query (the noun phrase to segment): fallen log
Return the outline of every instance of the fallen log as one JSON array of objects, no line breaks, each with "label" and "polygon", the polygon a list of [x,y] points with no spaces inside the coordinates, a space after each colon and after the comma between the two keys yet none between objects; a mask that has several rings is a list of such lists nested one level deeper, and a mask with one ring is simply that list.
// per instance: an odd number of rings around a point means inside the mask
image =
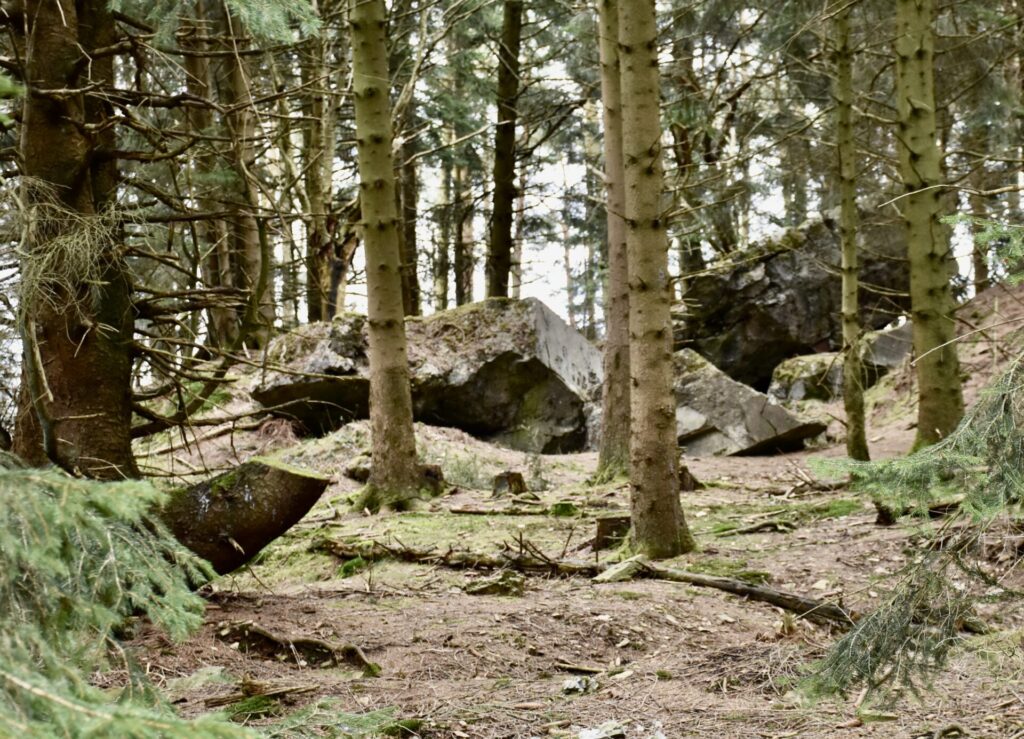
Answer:
[{"label": "fallen log", "polygon": [[193,486],[173,492],[160,513],[160,517],[179,541],[197,554],[210,562],[217,573],[224,574],[233,571],[250,560],[269,543],[295,525],[315,504],[331,480],[327,477],[273,460],[258,458],[241,465],[233,470]]},{"label": "fallen log", "polygon": [[497,556],[461,551],[418,550],[406,547],[390,547],[379,542],[349,543],[325,539],[314,544],[311,549],[345,559],[360,557],[365,561],[395,560],[460,569],[491,570],[503,568],[538,574],[591,577],[608,583],[642,577],[671,581],[715,589],[782,608],[810,621],[838,625],[848,629],[861,615],[830,602],[813,599],[731,578],[709,575],[660,566],[637,557],[612,566],[546,558],[535,546],[520,542],[519,553],[507,546],[507,551]]},{"label": "fallen log", "polygon": [[860,614],[829,602],[796,595],[764,586],[754,585],[738,579],[703,574],[661,566],[644,560],[641,564],[641,573],[648,577],[721,590],[743,597],[767,603],[792,612],[800,618],[823,624],[835,624],[845,627],[850,627],[859,619]]}]

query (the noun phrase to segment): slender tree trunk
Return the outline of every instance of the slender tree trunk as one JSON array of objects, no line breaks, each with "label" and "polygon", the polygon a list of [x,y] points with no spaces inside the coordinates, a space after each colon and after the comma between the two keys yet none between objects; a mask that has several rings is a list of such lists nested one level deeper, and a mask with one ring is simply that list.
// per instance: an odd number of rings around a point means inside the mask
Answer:
[{"label": "slender tree trunk", "polygon": [[468,178],[466,168],[460,165],[456,167],[454,178],[454,201],[457,215],[455,225],[455,240],[453,252],[454,261],[456,305],[461,306],[473,301],[473,280],[474,264],[473,247],[474,243],[472,197],[464,184]]},{"label": "slender tree trunk", "polygon": [[940,166],[941,152],[937,144],[933,71],[933,0],[897,0],[897,32],[895,44],[897,63],[898,144],[901,173],[906,194],[902,207],[907,230],[913,334],[919,395],[918,424],[915,446],[919,447],[936,442],[954,430],[963,415],[963,402],[953,316],[953,299],[950,288],[952,256],[946,232],[939,220],[940,202],[942,195]]},{"label": "slender tree trunk", "polygon": [[566,307],[569,325],[574,329],[578,329],[575,307],[575,298],[576,286],[572,268],[572,250],[571,235],[568,221],[569,217],[568,207],[563,210],[563,216],[560,224],[563,248],[563,261],[565,281]]},{"label": "slender tree trunk", "polygon": [[503,26],[498,58],[497,102],[498,116],[495,134],[495,147],[493,173],[493,206],[486,271],[488,297],[507,297],[512,248],[512,223],[515,198],[517,97],[519,89],[519,60],[522,26],[522,0],[504,0]]},{"label": "slender tree trunk", "polygon": [[439,225],[440,237],[437,245],[433,267],[434,297],[434,310],[441,311],[448,309],[449,290],[450,254],[452,239],[452,226],[454,211],[452,200],[452,163],[445,158],[442,165],[442,203],[439,210]]},{"label": "slender tree trunk", "polygon": [[601,87],[603,115],[608,265],[605,310],[606,332],[603,357],[604,369],[604,384],[602,390],[602,433],[599,450],[599,472],[604,475],[627,471],[629,460],[630,422],[630,385],[629,282],[626,235],[622,116],[620,67],[618,53],[619,26],[617,0],[599,0]]},{"label": "slender tree trunk", "polygon": [[597,105],[593,99],[587,102],[584,108],[585,119],[587,124],[584,134],[584,149],[586,169],[585,179],[587,200],[585,205],[586,241],[586,265],[582,277],[584,281],[583,290],[582,312],[585,322],[584,336],[592,341],[597,339],[597,316],[598,283],[603,272],[601,261],[602,244],[607,240],[606,228],[600,219],[601,208],[599,204],[603,195],[603,183],[597,174],[601,159],[601,144],[596,134],[599,130]]},{"label": "slender tree trunk", "polygon": [[[95,155],[99,149],[116,149],[115,128],[109,124],[110,110],[102,95],[74,92],[93,85],[114,87],[113,56],[98,56],[88,65],[79,65],[82,55],[116,43],[114,24],[105,0],[30,0],[26,5],[25,82],[30,91],[24,98],[20,149],[27,220],[22,251],[21,327],[24,346],[23,377],[13,451],[34,464],[50,461],[92,477],[110,479],[138,476],[130,445],[133,314],[127,268],[119,255],[120,228],[111,212],[118,176],[115,160]],[[63,264],[58,249],[93,249],[99,268],[97,275],[57,274]],[[57,260],[57,269],[26,280],[44,251]],[[73,91],[58,95],[37,94],[45,90]]]},{"label": "slender tree trunk", "polygon": [[309,40],[303,50],[303,82],[310,87],[306,107],[306,119],[303,134],[304,143],[303,159],[306,192],[310,211],[307,221],[307,239],[305,253],[307,318],[310,322],[328,320],[327,309],[329,301],[331,266],[334,249],[332,235],[328,226],[328,214],[332,193],[332,176],[334,156],[334,101],[331,91],[330,46],[325,34]]},{"label": "slender tree trunk", "polygon": [[661,202],[664,175],[662,169],[657,29],[654,0],[620,0],[618,8],[625,177],[625,213],[629,270],[630,350],[632,423],[630,444],[632,496],[632,543],[638,551],[653,558],[673,557],[696,546],[688,529],[679,502],[678,455],[671,346],[670,289],[668,270],[668,242]]},{"label": "slender tree trunk", "polygon": [[417,222],[418,214],[419,183],[415,157],[416,149],[414,144],[408,142],[402,147],[401,186],[402,230],[402,272],[403,308],[405,315],[416,316],[421,315],[421,292],[418,274]]},{"label": "slender tree trunk", "polygon": [[[208,3],[200,1],[195,4],[195,22],[183,24],[181,46],[197,53],[185,55],[186,90],[199,99],[213,100],[209,58],[205,54],[209,49],[209,44],[199,38],[210,34]],[[230,288],[234,286],[233,271],[225,224],[222,218],[195,223],[193,233],[197,241],[196,248],[204,257],[201,265],[205,286],[212,288]],[[238,327],[238,312],[230,306],[214,305],[207,310],[209,342],[214,346],[221,347],[229,346],[236,338]],[[195,132],[214,133],[214,123],[211,109],[204,106],[190,106],[185,110],[190,129]],[[195,172],[200,178],[207,177],[217,169],[217,158],[209,142],[198,146],[195,155]],[[202,209],[212,212],[220,210],[222,206],[204,192],[200,202]]]},{"label": "slender tree trunk", "polygon": [[[523,271],[523,252],[526,236],[526,198],[527,176],[526,162],[521,162],[519,170],[519,182],[517,190],[517,204],[515,214],[515,229],[511,269],[511,285],[510,292],[513,299],[521,298]],[[526,138],[530,136],[527,131]]]},{"label": "slender tree trunk", "polygon": [[[229,195],[228,242],[236,272],[234,276],[237,285],[251,291],[258,289],[263,262],[273,258],[261,240],[258,223],[254,214],[258,206],[253,180],[254,175],[256,123],[250,85],[243,59],[237,52],[241,50],[243,30],[238,20],[232,16],[227,6],[221,6],[221,28],[227,39],[222,50],[229,52],[220,58],[217,81],[221,103],[232,109],[225,117],[226,128],[231,141],[227,157],[239,183],[236,191]],[[272,332],[275,315],[273,289],[268,287],[259,298],[259,326],[246,337],[246,342],[255,347],[265,346]]]},{"label": "slender tree trunk", "polygon": [[418,473],[402,305],[401,262],[398,240],[392,143],[385,5],[383,0],[352,0],[350,13],[353,55],[353,84],[359,164],[361,215],[365,248],[367,284],[370,375],[370,406],[372,445],[372,473],[363,504],[372,508],[384,505],[401,508],[418,494]]},{"label": "slender tree trunk", "polygon": [[837,156],[840,196],[841,278],[841,306],[843,333],[844,373],[843,394],[847,425],[846,447],[849,457],[858,460],[868,460],[869,456],[865,427],[864,390],[864,375],[860,350],[861,331],[858,306],[859,274],[857,249],[856,154],[853,115],[853,53],[850,45],[849,10],[848,6],[835,16]]}]

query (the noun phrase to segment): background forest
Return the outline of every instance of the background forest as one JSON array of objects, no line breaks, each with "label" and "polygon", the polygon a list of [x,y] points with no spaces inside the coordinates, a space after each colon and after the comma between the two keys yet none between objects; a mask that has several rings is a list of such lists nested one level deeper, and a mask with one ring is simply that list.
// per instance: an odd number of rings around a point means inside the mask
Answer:
[{"label": "background forest", "polygon": [[1024,732],[1019,645],[1020,352],[1021,164],[1024,159],[1024,7],[1020,2],[600,0],[594,5],[531,0],[25,0],[3,4],[0,217],[0,442],[0,736],[583,736],[957,736]]}]

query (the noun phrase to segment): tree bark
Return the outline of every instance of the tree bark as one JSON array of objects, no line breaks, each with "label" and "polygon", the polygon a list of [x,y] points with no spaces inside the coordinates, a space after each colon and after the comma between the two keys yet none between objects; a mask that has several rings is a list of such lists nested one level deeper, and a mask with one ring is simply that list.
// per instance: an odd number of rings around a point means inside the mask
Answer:
[{"label": "tree bark", "polygon": [[486,272],[488,297],[508,297],[509,272],[511,268],[513,245],[512,224],[515,199],[517,98],[519,89],[519,58],[522,30],[522,0],[504,0],[503,26],[498,58],[497,102],[498,114],[496,130],[493,172],[493,204]]},{"label": "tree bark", "polygon": [[916,448],[941,440],[955,429],[963,414],[963,402],[953,316],[954,303],[950,287],[953,259],[946,231],[939,220],[941,189],[941,152],[936,140],[933,50],[934,0],[898,0],[896,41],[897,73],[898,143],[901,174],[906,195],[901,202],[907,231],[913,335],[919,396]]},{"label": "tree bark", "polygon": [[328,310],[332,263],[335,247],[331,231],[328,227],[328,214],[332,193],[332,176],[334,156],[334,135],[335,107],[332,93],[328,38],[325,34],[308,40],[303,51],[303,82],[310,87],[305,107],[306,120],[303,132],[303,161],[306,193],[310,212],[307,218],[307,239],[305,253],[307,320],[311,322],[329,320]]},{"label": "tree bark", "polygon": [[459,164],[456,168],[453,184],[455,209],[457,214],[455,225],[453,257],[455,278],[455,294],[457,307],[473,302],[474,245],[472,196],[465,186],[467,178],[467,169]]},{"label": "tree bark", "polygon": [[415,157],[416,149],[414,143],[406,142],[401,149],[401,196],[400,200],[402,212],[402,271],[403,309],[406,316],[417,316],[421,314],[421,292],[418,274],[417,226],[419,187],[418,175]]},{"label": "tree bark", "polygon": [[417,463],[402,303],[401,266],[395,196],[387,46],[385,37],[386,15],[383,0],[352,0],[350,13],[353,51],[353,84],[360,181],[361,218],[366,260],[370,378],[370,412],[372,443],[372,473],[363,504],[371,509],[384,505],[395,508],[402,508],[418,493],[419,471]]},{"label": "tree bark", "polygon": [[864,399],[864,374],[860,350],[861,331],[858,306],[859,276],[857,248],[856,155],[853,116],[853,53],[850,45],[849,8],[845,7],[834,17],[836,54],[836,126],[837,158],[840,198],[841,282],[841,304],[843,339],[843,395],[846,418],[846,444],[848,456],[857,460],[869,460],[869,451],[866,438]]},{"label": "tree bark", "polygon": [[629,271],[631,399],[632,422],[630,447],[632,495],[633,544],[637,551],[653,558],[673,557],[696,546],[685,522],[678,498],[678,452],[672,380],[670,285],[668,270],[668,241],[661,205],[664,178],[661,157],[660,101],[657,34],[654,0],[620,0],[618,8],[623,122],[623,156],[625,164],[625,214]]},{"label": "tree bark", "polygon": [[45,256],[56,257],[56,271],[67,266],[58,249],[90,249],[97,265],[97,275],[43,273],[34,284],[22,283],[20,320],[24,349],[17,423],[13,450],[32,464],[53,463],[101,480],[138,476],[130,444],[133,313],[127,266],[120,255],[120,229],[111,213],[118,175],[115,159],[96,154],[116,148],[115,129],[109,125],[110,110],[101,93],[46,95],[42,91],[114,86],[113,57],[100,55],[88,65],[79,65],[82,54],[115,43],[114,24],[105,0],[32,0],[26,4],[25,82],[29,91],[24,98],[20,151],[23,177],[22,196],[27,209],[21,274],[32,272],[32,262]]},{"label": "tree bark", "polygon": [[627,471],[629,460],[630,417],[629,306],[629,281],[626,237],[622,118],[620,67],[618,53],[618,0],[599,0],[601,87],[603,114],[608,264],[605,317],[606,332],[603,356],[604,370],[604,384],[602,390],[602,431],[599,453],[599,471],[604,475]]},{"label": "tree bark", "polygon": [[[225,116],[226,131],[230,139],[227,159],[236,176],[237,186],[228,197],[228,244],[235,270],[234,279],[236,285],[250,291],[259,290],[261,270],[269,269],[272,255],[261,240],[255,213],[258,207],[254,184],[256,122],[250,82],[243,58],[237,53],[244,44],[240,39],[244,32],[237,18],[233,17],[225,3],[221,8],[220,23],[225,39],[222,43],[222,51],[230,52],[219,58],[215,78],[220,102],[231,109]],[[271,279],[268,287],[259,297],[258,326],[247,331],[246,343],[254,347],[265,346],[271,335],[276,312]]]}]

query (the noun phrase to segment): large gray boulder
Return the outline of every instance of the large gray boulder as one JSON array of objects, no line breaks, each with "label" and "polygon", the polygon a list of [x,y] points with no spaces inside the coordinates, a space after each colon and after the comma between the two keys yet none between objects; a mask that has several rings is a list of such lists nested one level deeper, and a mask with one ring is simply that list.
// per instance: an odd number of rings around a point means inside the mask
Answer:
[{"label": "large gray boulder", "polygon": [[[836,350],[842,345],[838,228],[832,219],[817,219],[781,236],[738,253],[733,261],[710,265],[708,272],[687,280],[684,304],[675,311],[674,348],[692,348],[735,379],[762,390],[768,387],[774,367],[787,357]],[[862,327],[880,330],[905,308],[905,300],[894,295],[908,291],[908,279],[902,223],[865,221],[861,229],[860,308]],[[884,288],[882,292],[872,291],[872,287]]]},{"label": "large gray boulder", "polygon": [[[602,380],[601,353],[537,299],[519,301],[493,299],[422,318],[407,318],[406,327],[415,419],[428,423],[456,427],[475,435],[524,451],[552,453],[575,451],[585,447],[587,434],[585,404]],[[267,365],[277,368],[268,372],[252,395],[276,414],[297,419],[311,433],[325,433],[351,419],[367,417],[369,370],[366,354],[366,322],[363,316],[345,315],[328,324],[311,324],[272,342],[267,352]]]},{"label": "large gray boulder", "polygon": [[693,350],[683,349],[674,354],[674,389],[677,406],[676,414],[678,441],[690,456],[771,454],[802,449],[805,440],[825,432],[825,424],[804,421],[774,402],[767,396],[730,378]]}]

